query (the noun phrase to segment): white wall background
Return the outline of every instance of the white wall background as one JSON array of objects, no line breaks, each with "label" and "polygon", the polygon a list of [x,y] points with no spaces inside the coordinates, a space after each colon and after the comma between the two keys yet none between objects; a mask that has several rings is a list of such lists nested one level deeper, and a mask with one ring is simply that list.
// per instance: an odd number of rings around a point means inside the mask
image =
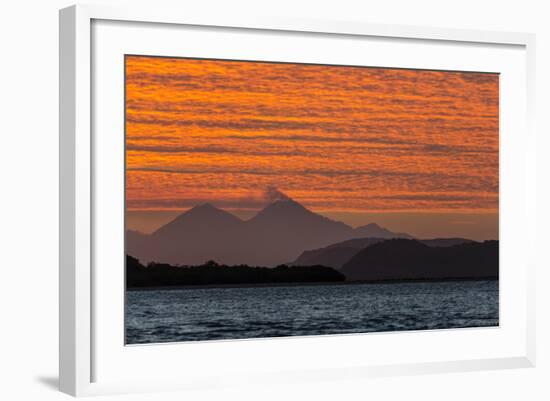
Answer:
[{"label": "white wall background", "polygon": [[[7,400],[54,400],[68,398],[57,391],[58,192],[58,9],[73,4],[63,0],[13,0],[2,2],[0,28],[0,178],[0,391],[0,398]],[[550,144],[549,103],[550,39],[549,12],[546,1],[464,0],[384,0],[333,0],[273,0],[269,2],[256,0],[184,1],[155,0],[149,2],[158,7],[178,5],[189,10],[208,10],[214,13],[248,13],[271,15],[349,20],[358,19],[371,22],[528,32],[537,33],[537,107],[539,204],[538,209],[538,243],[539,261],[537,283],[538,365],[532,369],[374,379],[357,382],[328,382],[280,388],[244,388],[190,394],[174,393],[121,396],[120,399],[143,400],[171,399],[214,400],[224,399],[253,400],[305,399],[312,400],[380,400],[403,399],[441,400],[488,399],[513,400],[550,400],[550,349],[550,315],[546,309],[550,304],[550,264],[544,257],[550,237],[545,229],[549,224]],[[95,3],[126,4],[148,2],[136,0],[96,0]]]}]

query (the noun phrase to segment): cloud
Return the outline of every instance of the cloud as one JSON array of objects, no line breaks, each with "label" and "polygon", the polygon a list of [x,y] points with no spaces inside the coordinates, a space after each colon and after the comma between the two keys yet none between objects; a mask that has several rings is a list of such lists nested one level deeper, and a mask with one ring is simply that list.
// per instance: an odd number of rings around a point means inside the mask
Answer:
[{"label": "cloud", "polygon": [[478,225],[478,222],[469,220],[457,220],[455,221],[450,221],[450,224],[455,225]]},{"label": "cloud", "polygon": [[148,152],[171,153],[183,153],[181,152],[190,153],[234,153],[235,151],[224,147],[216,146],[195,147],[185,146],[156,145],[151,146],[149,145],[139,145],[129,144],[125,147],[127,151],[141,151]]},{"label": "cloud", "polygon": [[[387,178],[396,179],[400,178],[407,179],[421,178],[440,182],[448,179],[465,180],[471,176],[458,172],[453,174],[436,172],[426,172],[416,171],[412,172],[402,171],[387,171],[382,169],[354,170],[344,170],[316,168],[297,169],[287,168],[274,169],[270,167],[266,168],[235,168],[215,167],[209,166],[202,169],[192,168],[182,168],[167,166],[136,166],[134,167],[128,167],[125,171],[148,172],[154,172],[176,174],[226,174],[249,175],[272,176],[312,176],[339,177],[345,177],[349,176],[354,177],[365,176],[373,178]],[[483,182],[484,185],[488,184]]]},{"label": "cloud", "polygon": [[267,188],[266,189],[264,193],[264,199],[268,202],[274,202],[280,200],[290,200],[290,197],[289,197],[281,191],[276,188],[277,187],[271,186]]},{"label": "cloud", "polygon": [[127,199],[126,206],[129,209],[151,209],[155,210],[162,209],[187,209],[202,204],[209,203],[226,210],[232,210],[236,209],[245,210],[259,210],[265,205],[265,201],[257,198],[253,199],[237,198],[239,199],[222,199],[214,197],[193,197],[189,198],[174,198],[152,199],[146,199],[142,198],[136,199]]},{"label": "cloud", "polygon": [[160,153],[204,153],[245,155],[262,156],[295,156],[304,155],[304,152],[299,150],[293,150],[291,151],[275,149],[268,150],[268,149],[249,151],[251,150],[234,149],[222,146],[205,146],[201,147],[193,146],[154,145],[143,145],[129,144],[125,147],[127,151],[153,152]]},{"label": "cloud", "polygon": [[360,68],[139,57],[129,57],[127,61],[126,111],[127,191],[131,199],[158,202],[158,208],[187,207],[202,199],[231,207],[239,202],[260,207],[268,201],[285,198],[284,189],[300,201],[327,210],[391,209],[396,210],[480,209],[495,210],[498,206],[498,75],[372,68]]}]

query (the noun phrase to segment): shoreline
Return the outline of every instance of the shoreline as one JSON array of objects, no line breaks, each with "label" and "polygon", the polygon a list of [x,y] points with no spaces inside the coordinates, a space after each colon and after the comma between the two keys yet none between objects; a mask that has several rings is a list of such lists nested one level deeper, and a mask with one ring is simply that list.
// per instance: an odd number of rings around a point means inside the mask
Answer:
[{"label": "shoreline", "polygon": [[134,291],[153,291],[176,290],[211,289],[240,288],[275,287],[289,287],[312,286],[325,286],[375,284],[419,283],[440,282],[484,281],[498,281],[499,277],[465,277],[463,278],[431,278],[383,280],[369,280],[347,281],[319,282],[294,282],[266,283],[218,284],[196,285],[158,286],[136,287],[125,288],[125,292]]}]

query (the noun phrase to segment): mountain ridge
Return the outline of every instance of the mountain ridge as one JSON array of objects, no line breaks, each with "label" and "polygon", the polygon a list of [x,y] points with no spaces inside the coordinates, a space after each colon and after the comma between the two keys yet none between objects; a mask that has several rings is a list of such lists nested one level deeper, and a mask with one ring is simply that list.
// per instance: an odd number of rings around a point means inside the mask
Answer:
[{"label": "mountain ridge", "polygon": [[426,278],[433,279],[488,278],[498,278],[499,242],[494,240],[457,244],[449,246],[429,246],[417,240],[403,239],[391,239],[370,246],[360,251],[339,269],[350,280],[363,280],[374,281],[420,279]]},{"label": "mountain ridge", "polygon": [[[304,265],[319,264],[334,268],[339,269],[361,250],[367,247],[386,240],[394,238],[411,239],[413,238],[399,237],[396,232],[396,236],[391,238],[373,238],[369,237],[363,238],[356,238],[333,244],[326,247],[304,251],[291,265]],[[445,247],[467,243],[477,242],[475,241],[463,238],[436,238],[432,239],[426,239],[418,240],[419,242],[431,247]]]},{"label": "mountain ridge", "polygon": [[127,252],[146,262],[152,262],[190,265],[203,263],[208,260],[216,260],[217,263],[274,266],[296,259],[304,250],[324,247],[339,242],[359,237],[366,229],[380,232],[388,238],[398,235],[373,223],[362,227],[358,230],[342,222],[334,220],[310,210],[298,202],[287,197],[270,202],[254,216],[247,220],[242,220],[233,214],[208,203],[198,205],[188,210],[148,235],[129,230],[126,237]]},{"label": "mountain ridge", "polygon": [[375,223],[371,223],[357,227],[354,229],[358,236],[363,237],[368,237],[385,238],[387,239],[392,238],[402,238],[413,239],[414,237],[408,234],[404,233],[394,233],[387,229],[382,227]]}]

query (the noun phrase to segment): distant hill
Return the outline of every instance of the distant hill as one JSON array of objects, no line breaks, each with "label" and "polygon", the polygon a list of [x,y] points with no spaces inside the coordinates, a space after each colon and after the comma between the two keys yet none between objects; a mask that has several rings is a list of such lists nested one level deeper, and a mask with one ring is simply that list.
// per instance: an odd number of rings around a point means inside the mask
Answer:
[{"label": "distant hill", "polygon": [[269,204],[250,220],[244,221],[229,213],[208,204],[199,205],[187,211],[149,235],[128,231],[126,237],[127,251],[145,263],[153,261],[160,263],[198,265],[210,260],[229,265],[245,264],[272,267],[294,260],[305,250],[319,248],[357,237],[366,230],[370,232],[383,232],[384,238],[399,236],[374,224],[359,229],[355,229],[341,222],[335,221],[309,210],[299,203],[289,198],[283,198]]},{"label": "distant hill", "polygon": [[358,237],[381,238],[385,239],[396,238],[405,238],[410,239],[415,238],[409,234],[403,233],[395,233],[382,227],[375,223],[371,223],[366,225],[355,228],[355,235]]},{"label": "distant hill", "polygon": [[429,246],[417,240],[393,239],[377,243],[367,247],[359,252],[343,265],[340,271],[346,276],[347,280],[373,280],[443,279],[456,278],[498,278],[499,250],[498,241],[469,242],[448,246]]},{"label": "distant hill", "polygon": [[463,238],[437,238],[433,239],[424,239],[419,241],[426,245],[433,247],[446,247],[463,244],[477,242],[472,240]]},{"label": "distant hill", "polygon": [[[290,264],[294,265],[314,265],[318,264],[339,269],[362,249],[372,245],[387,240],[384,238],[357,238],[333,244],[326,247],[312,250],[304,251],[295,261]],[[433,239],[418,240],[422,243],[431,247],[446,247],[466,243],[473,243],[474,241],[468,239],[458,238],[439,238]]]},{"label": "distant hill", "polygon": [[339,269],[356,254],[361,250],[371,245],[386,240],[382,238],[359,238],[345,241],[330,245],[326,247],[312,250],[304,251],[291,265],[305,265],[318,264]]}]

